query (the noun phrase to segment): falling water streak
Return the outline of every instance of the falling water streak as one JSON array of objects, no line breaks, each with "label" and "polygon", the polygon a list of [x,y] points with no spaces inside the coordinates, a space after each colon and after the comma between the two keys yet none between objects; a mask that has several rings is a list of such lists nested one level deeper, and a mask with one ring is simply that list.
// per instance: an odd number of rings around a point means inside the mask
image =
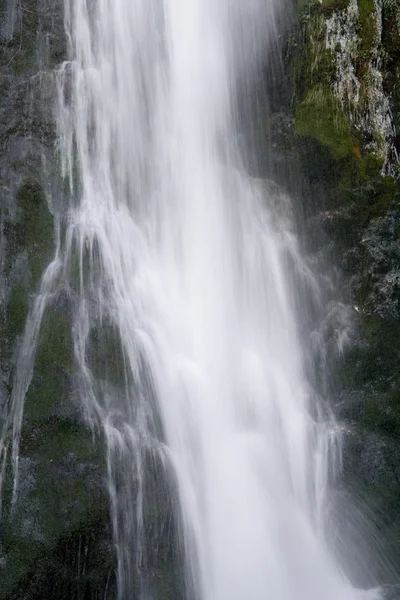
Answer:
[{"label": "falling water streak", "polygon": [[[144,508],[150,500],[145,488],[151,464],[172,477],[179,503],[179,522],[187,569],[185,597],[203,600],[263,600],[268,596],[289,600],[353,600],[363,594],[353,588],[333,559],[325,533],[330,478],[340,446],[336,425],[308,382],[296,314],[297,283],[318,303],[318,285],[298,250],[287,198],[245,175],[234,139],[237,115],[235,88],[250,79],[266,44],[275,34],[276,7],[272,0],[96,0],[66,0],[65,21],[71,59],[58,73],[58,123],[62,172],[69,182],[72,199],[61,253],[59,240],[55,259],[43,276],[40,291],[29,317],[18,361],[11,407],[1,438],[2,473],[11,436],[15,476],[25,394],[31,379],[38,333],[45,308],[59,276],[77,301],[73,335],[84,417],[94,426],[102,426],[108,445],[107,457],[111,510],[118,561],[118,593],[121,600],[134,597],[137,590],[147,600],[145,579],[147,548],[144,527]],[[93,332],[101,333],[108,327],[117,334],[124,372],[117,386],[95,371],[90,358]],[[375,592],[365,592],[365,598],[379,597]]]},{"label": "falling water streak", "polygon": [[55,228],[56,236],[56,250],[55,257],[45,270],[42,276],[40,287],[28,315],[21,344],[17,354],[15,373],[13,378],[10,408],[6,413],[0,436],[0,462],[1,466],[0,477],[0,517],[2,505],[2,496],[5,480],[8,451],[11,442],[12,452],[11,458],[12,462],[13,481],[12,507],[15,503],[18,484],[19,449],[23,416],[25,397],[31,381],[34,367],[38,338],[44,313],[51,298],[55,293],[57,281],[62,265],[60,257],[60,240],[58,222]]}]

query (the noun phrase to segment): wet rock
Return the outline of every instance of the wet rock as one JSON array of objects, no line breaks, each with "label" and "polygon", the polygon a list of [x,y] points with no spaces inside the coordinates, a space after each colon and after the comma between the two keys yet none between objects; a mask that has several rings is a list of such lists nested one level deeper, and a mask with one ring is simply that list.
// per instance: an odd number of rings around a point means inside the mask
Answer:
[{"label": "wet rock", "polygon": [[[2,525],[0,533],[0,599],[91,598],[115,597],[115,558],[109,516],[104,444],[99,436],[94,436],[83,421],[79,411],[74,382],[73,352],[71,338],[71,306],[69,298],[60,287],[45,312],[40,330],[33,374],[25,401],[25,411],[18,460],[18,486],[13,500],[13,473],[8,462],[3,490]],[[21,3],[5,0],[0,5],[1,74],[0,79],[0,279],[0,428],[7,422],[12,391],[16,381],[16,364],[28,313],[32,309],[44,270],[52,260],[55,250],[54,217],[57,210],[64,202],[55,147],[55,74],[52,69],[65,58],[66,43],[63,28],[63,3],[56,0],[25,0]]]},{"label": "wet rock", "polygon": [[371,0],[298,1],[298,14],[287,43],[286,64],[292,83],[292,111],[295,116],[294,141],[305,194],[303,205],[305,246],[316,258],[316,264],[320,269],[334,260],[340,269],[339,282],[344,302],[351,308],[352,326],[348,344],[341,356],[328,352],[326,363],[329,374],[329,392],[334,401],[334,408],[344,428],[344,465],[345,485],[374,531],[368,543],[382,560],[371,560],[370,572],[388,584],[387,593],[394,598],[400,597],[395,582],[400,562],[399,529],[400,394],[400,315],[399,311],[400,253],[399,219],[400,191],[398,152],[399,79],[400,59],[397,49],[400,34],[399,5],[395,2],[375,2]]}]

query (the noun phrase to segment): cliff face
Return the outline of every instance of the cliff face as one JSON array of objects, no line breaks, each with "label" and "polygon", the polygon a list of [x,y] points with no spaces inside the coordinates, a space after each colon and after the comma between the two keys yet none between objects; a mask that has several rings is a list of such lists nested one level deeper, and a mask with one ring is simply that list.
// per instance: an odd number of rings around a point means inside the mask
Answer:
[{"label": "cliff face", "polygon": [[[345,453],[346,486],[369,498],[385,548],[400,565],[398,542],[400,525],[400,196],[398,153],[400,149],[400,16],[397,0],[319,0],[298,3],[284,58],[288,86],[277,83],[268,132],[260,122],[257,138],[269,138],[274,147],[275,161],[295,159],[303,181],[303,207],[306,224],[305,245],[311,253],[323,248],[340,268],[345,301],[353,310],[354,333],[342,359],[332,361],[330,391],[348,431]],[[66,202],[58,165],[53,107],[56,92],[54,67],[65,58],[62,0],[0,0],[0,406],[5,422],[2,438],[13,425],[5,417],[13,393],[16,399],[22,374],[29,386],[25,402],[19,465],[20,494],[11,512],[12,476],[9,460],[5,471],[3,513],[4,524],[0,534],[0,599],[85,598],[115,597],[115,556],[108,514],[104,444],[100,435],[93,438],[79,413],[69,332],[74,299],[61,288],[49,298],[41,326],[32,380],[23,365],[21,345],[27,317],[40,295],[41,275],[52,262]],[[167,542],[150,575],[161,598],[177,598],[171,573],[171,549]],[[166,507],[154,506],[155,519],[166,520]],[[384,569],[381,577],[391,583]]]},{"label": "cliff face", "polygon": [[[394,0],[318,0],[298,3],[294,25],[286,47],[286,69],[292,84],[291,108],[293,121],[290,149],[297,156],[306,189],[305,202],[309,229],[321,227],[325,235],[326,249],[339,267],[347,303],[352,308],[354,328],[352,340],[341,360],[335,362],[331,379],[331,393],[337,400],[337,411],[348,431],[345,449],[345,471],[347,484],[369,505],[384,552],[399,566],[400,498],[400,391],[400,158],[400,4]],[[379,575],[388,582],[391,577],[382,566]]]},{"label": "cliff face", "polygon": [[[107,585],[112,598],[114,558],[108,522],[108,500],[104,482],[105,462],[100,442],[93,443],[91,434],[81,420],[74,396],[71,343],[69,330],[71,305],[68,296],[61,290],[49,300],[40,331],[34,371],[25,402],[19,465],[19,498],[11,512],[12,476],[9,459],[5,471],[0,542],[0,598],[97,598]],[[7,405],[12,401],[19,401],[24,383],[29,383],[29,365],[22,347],[24,328],[35,324],[26,322],[29,310],[41,299],[40,279],[54,257],[57,231],[55,215],[60,215],[65,201],[58,171],[54,114],[55,76],[53,69],[65,56],[62,3],[55,0],[24,0],[23,4],[9,0],[1,0],[0,5],[0,272],[0,374],[1,440],[11,435],[12,424],[7,419]]]},{"label": "cliff face", "polygon": [[299,11],[300,28],[289,42],[288,52],[293,56],[293,77],[296,106],[296,134],[303,137],[314,137],[337,158],[350,157],[353,153],[359,159],[369,157],[369,167],[374,160],[383,174],[396,176],[399,172],[398,153],[399,139],[396,134],[399,125],[398,94],[397,84],[399,67],[398,46],[400,40],[398,3],[390,0],[374,0],[328,1],[303,4]]},{"label": "cliff face", "polygon": [[[71,335],[72,319],[76,298],[57,275],[57,245],[65,229],[65,216],[69,201],[62,179],[56,133],[57,67],[67,58],[62,0],[0,0],[0,355],[0,486],[2,494],[0,540],[0,599],[39,600],[54,598],[61,600],[115,598],[117,561],[112,529],[107,481],[107,447],[101,431],[92,431],[83,419]],[[179,599],[179,577],[176,572],[175,546],[171,532],[171,511],[158,474],[147,468],[145,486],[151,486],[150,500],[143,512],[147,538],[152,540],[148,563],[147,585],[157,597]],[[93,368],[102,369],[107,362],[109,380],[116,385],[120,382],[122,357],[116,355],[111,332],[109,338],[96,339],[97,355],[93,359]],[[22,422],[18,464],[12,455],[12,439],[18,429],[19,418]],[[18,472],[18,492],[13,503],[13,479]],[[153,539],[161,529],[166,532],[163,538]],[[52,282],[51,287],[42,285],[44,279]]]}]

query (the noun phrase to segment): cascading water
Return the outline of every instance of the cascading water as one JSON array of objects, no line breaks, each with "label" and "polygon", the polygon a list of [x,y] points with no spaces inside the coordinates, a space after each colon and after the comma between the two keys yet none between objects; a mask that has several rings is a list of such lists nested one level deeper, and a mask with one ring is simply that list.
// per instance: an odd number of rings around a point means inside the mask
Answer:
[{"label": "cascading water", "polygon": [[[186,564],[183,598],[205,600],[352,600],[362,594],[375,599],[375,592],[359,592],[352,587],[332,557],[326,534],[328,482],[337,443],[334,425],[315,398],[307,377],[306,361],[296,321],[298,298],[295,281],[310,277],[296,247],[287,199],[272,193],[267,184],[247,177],[234,136],[237,129],[237,85],[246,85],[267,42],[273,38],[276,10],[271,0],[67,0],[66,27],[72,59],[60,70],[58,127],[64,176],[70,181],[72,201],[56,257],[43,280],[41,293],[26,331],[26,347],[19,360],[20,383],[6,427],[14,429],[14,461],[16,466],[23,401],[32,366],[35,328],[39,326],[47,295],[60,279],[77,300],[73,336],[84,413],[88,420],[103,427],[107,442],[111,508],[118,559],[119,598],[151,598],[151,587],[146,580],[146,503],[151,501],[146,480],[147,471],[155,468],[167,483],[178,506],[175,518]],[[110,354],[118,352],[120,375],[94,365],[105,339]]]}]

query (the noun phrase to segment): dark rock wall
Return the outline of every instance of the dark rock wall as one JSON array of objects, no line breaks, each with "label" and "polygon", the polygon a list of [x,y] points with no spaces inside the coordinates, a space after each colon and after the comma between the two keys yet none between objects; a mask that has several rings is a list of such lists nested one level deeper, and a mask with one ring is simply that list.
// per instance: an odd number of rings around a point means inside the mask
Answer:
[{"label": "dark rock wall", "polygon": [[351,310],[353,326],[350,343],[339,360],[335,357],[331,360],[330,393],[346,432],[344,454],[345,484],[366,516],[361,526],[377,554],[371,570],[371,583],[375,576],[389,585],[399,580],[400,554],[400,323],[400,166],[399,162],[400,68],[400,3],[389,0],[314,0],[298,2],[292,30],[287,43],[285,55],[286,74],[291,82],[292,97],[287,111],[293,118],[289,148],[296,158],[303,187],[303,203],[306,226],[306,245],[311,253],[324,252],[340,271],[341,296]]},{"label": "dark rock wall", "polygon": [[[37,599],[50,598],[91,599],[115,596],[115,558],[108,515],[109,511],[105,479],[105,453],[100,438],[94,438],[80,418],[74,393],[72,348],[70,334],[71,299],[60,288],[48,304],[40,331],[34,371],[26,398],[19,461],[19,489],[16,503],[11,511],[12,472],[8,461],[3,489],[2,526],[0,530],[0,598]],[[0,337],[0,408],[4,414],[18,380],[17,362],[27,317],[39,288],[41,275],[55,256],[56,230],[65,200],[60,182],[54,117],[55,79],[53,69],[65,56],[62,0],[0,0]]]}]

